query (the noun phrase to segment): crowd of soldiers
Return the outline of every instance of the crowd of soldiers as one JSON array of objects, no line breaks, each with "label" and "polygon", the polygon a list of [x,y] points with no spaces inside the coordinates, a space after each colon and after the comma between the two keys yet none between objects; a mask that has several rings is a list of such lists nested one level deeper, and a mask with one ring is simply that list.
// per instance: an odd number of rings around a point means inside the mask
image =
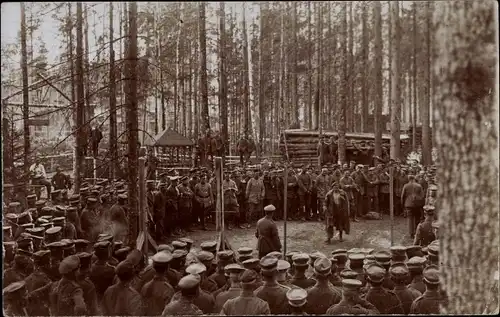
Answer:
[{"label": "crowd of soldiers", "polygon": [[[435,239],[429,245],[395,246],[389,250],[369,251],[337,249],[329,256],[317,251],[311,253],[289,252],[284,257],[280,245],[265,252],[260,241],[256,250],[250,247],[241,247],[235,252],[229,250],[217,251],[217,241],[204,241],[196,249],[192,240],[186,237],[158,246],[156,253],[149,261],[143,253],[129,247],[110,234],[98,234],[93,243],[86,239],[70,239],[74,233],[65,223],[63,208],[42,207],[37,215],[39,203],[28,212],[8,216],[12,226],[4,225],[3,256],[4,260],[3,289],[5,316],[71,316],[76,315],[139,316],[155,316],[216,314],[231,315],[287,314],[295,315],[318,314],[439,314],[439,303],[446,303],[446,296],[440,287],[439,274],[439,242]],[[256,235],[259,239],[270,232],[261,231],[265,219],[271,222],[275,207],[269,204],[265,209],[266,216],[260,219],[257,225]],[[15,234],[10,234],[14,224],[18,224]],[[438,237],[438,227],[434,227],[434,237]],[[432,217],[433,209],[428,209],[426,213]],[[15,202],[8,207],[19,207]],[[43,212],[51,210],[50,216]]]}]

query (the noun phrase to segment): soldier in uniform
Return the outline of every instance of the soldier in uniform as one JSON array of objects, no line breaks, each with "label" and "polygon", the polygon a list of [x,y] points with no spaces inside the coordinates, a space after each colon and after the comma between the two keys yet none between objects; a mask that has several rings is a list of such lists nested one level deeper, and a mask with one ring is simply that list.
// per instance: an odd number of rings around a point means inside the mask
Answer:
[{"label": "soldier in uniform", "polygon": [[220,312],[227,301],[239,297],[242,290],[240,285],[240,281],[239,277],[241,273],[245,271],[245,270],[240,264],[232,263],[225,266],[224,270],[229,276],[229,288],[226,290],[219,293],[215,298],[215,312]]},{"label": "soldier in uniform", "polygon": [[90,280],[94,283],[98,299],[101,299],[105,292],[107,288],[111,286],[115,277],[115,267],[111,266],[108,262],[109,258],[109,241],[102,241],[94,244],[94,253],[97,257],[97,261],[91,266],[90,273]]},{"label": "soldier in uniform", "polygon": [[135,275],[134,270],[134,264],[126,260],[125,260],[116,267],[116,274],[119,280],[119,282],[107,288],[103,296],[102,307],[103,315],[114,316],[140,316],[144,314],[144,308],[141,296],[135,289],[130,286],[130,283]]},{"label": "soldier in uniform", "polygon": [[213,202],[213,195],[211,186],[207,182],[206,176],[202,176],[200,183],[195,186],[194,194],[199,208],[196,213],[200,220],[202,228],[202,230],[207,230],[205,223],[206,217]]},{"label": "soldier in uniform", "polygon": [[3,313],[4,316],[29,316],[32,314],[28,314],[28,310],[26,308],[27,301],[26,300],[27,291],[25,282],[22,280],[11,284],[3,288],[3,296],[5,301]]},{"label": "soldier in uniform", "polygon": [[417,224],[413,245],[419,245],[425,247],[429,245],[436,238],[434,234],[432,224],[434,220],[434,206],[424,205],[425,220]]},{"label": "soldier in uniform", "polygon": [[240,228],[242,229],[246,228],[250,228],[250,224],[248,223],[247,214],[246,191],[246,189],[247,183],[245,179],[241,177],[241,172],[237,171],[236,170],[234,180],[236,184],[238,189],[237,194],[237,199],[239,207],[240,224]]},{"label": "soldier in uniform", "polygon": [[425,284],[426,288],[425,292],[413,302],[410,310],[410,314],[440,314],[439,306],[442,304],[446,304],[446,300],[443,297],[439,290],[440,285],[439,278],[439,267],[432,265],[425,268],[423,272],[423,280]]},{"label": "soldier in uniform", "polygon": [[9,268],[4,271],[3,280],[3,285],[6,286],[10,285],[10,284],[24,280],[31,273],[29,267],[33,265],[32,260],[22,255],[18,254],[14,256],[13,265]]},{"label": "soldier in uniform", "polygon": [[289,262],[284,260],[278,259],[277,270],[277,281],[279,284],[289,288],[297,287],[296,286],[290,283],[288,277],[288,270],[290,269],[291,265]]},{"label": "soldier in uniform", "polygon": [[407,316],[410,312],[411,306],[414,300],[420,296],[422,296],[420,292],[412,288],[407,288],[406,286],[408,279],[409,273],[408,269],[404,263],[400,263],[393,265],[390,269],[390,274],[391,278],[395,284],[394,292],[402,304],[404,312]]},{"label": "soldier in uniform", "polygon": [[83,233],[82,232],[80,220],[77,207],[71,206],[67,208],[66,213],[66,218],[68,223],[73,225],[75,229],[75,239],[79,238],[81,237]]},{"label": "soldier in uniform", "polygon": [[284,199],[287,199],[287,209],[288,207],[287,214],[288,220],[297,220],[298,218],[297,212],[298,210],[298,204],[297,202],[298,196],[297,194],[298,182],[296,174],[295,176],[293,170],[290,169],[288,173],[289,173],[287,180],[287,197],[284,197]]},{"label": "soldier in uniform", "polygon": [[308,293],[306,290],[299,288],[295,288],[289,290],[286,295],[287,297],[290,308],[290,314],[293,315],[309,315],[304,311],[306,311],[306,307],[308,303]]},{"label": "soldier in uniform", "polygon": [[202,291],[204,291],[209,294],[217,290],[218,288],[217,283],[207,276],[207,268],[204,264],[200,263],[193,263],[186,268],[186,273],[191,274],[199,275],[201,279],[200,283],[200,287]]},{"label": "soldier in uniform", "polygon": [[77,254],[80,260],[80,268],[76,278],[78,285],[82,288],[83,294],[84,299],[87,307],[87,315],[94,316],[102,315],[101,314],[98,304],[96,289],[93,283],[89,278],[89,274],[91,267],[92,254],[85,252],[81,252]]},{"label": "soldier in uniform", "polygon": [[314,274],[316,281],[315,285],[307,290],[308,298],[306,308],[306,313],[314,315],[321,315],[325,314],[328,308],[340,302],[341,298],[341,290],[329,283],[329,277],[331,274],[332,265],[330,260],[326,258],[318,258],[314,263]]},{"label": "soldier in uniform", "polygon": [[[33,254],[35,268],[34,272],[29,275],[25,280],[26,284],[26,288],[29,293],[35,290],[52,282],[47,273],[48,269],[50,266],[50,250],[41,250],[43,251],[38,251]],[[45,316],[49,315],[48,307],[41,305],[33,308],[36,316]]]},{"label": "soldier in uniform", "polygon": [[[322,168],[321,172],[320,173],[317,177],[315,182],[315,186],[317,195],[317,206],[323,206],[323,204],[325,197],[329,190],[329,179],[328,174],[327,176],[328,171],[326,168]],[[322,218],[325,216],[321,213],[320,216]]]},{"label": "soldier in uniform", "polygon": [[362,283],[362,288],[366,283],[366,279],[365,274],[363,268],[363,263],[365,259],[365,255],[362,253],[352,253],[348,255],[349,261],[349,269],[357,273],[357,279],[359,279]]},{"label": "soldier in uniform", "polygon": [[272,216],[276,208],[272,205],[269,205],[264,208],[264,212],[266,213],[265,217],[259,219],[256,226],[256,230],[255,235],[258,240],[257,247],[259,254],[259,258],[261,258],[267,254],[274,251],[281,251],[282,246],[279,237],[278,230],[276,224],[272,219]]},{"label": "soldier in uniform", "polygon": [[294,270],[294,274],[290,281],[290,283],[304,289],[307,289],[315,285],[316,281],[313,279],[306,277],[306,272],[309,266],[309,255],[302,253],[298,253],[294,255],[293,254],[292,258]]},{"label": "soldier in uniform", "polygon": [[232,263],[233,263],[234,256],[233,251],[229,250],[225,250],[227,251],[221,251],[217,253],[217,257],[218,259],[217,264],[217,268],[216,272],[209,276],[209,278],[217,283],[217,287],[218,289],[226,285],[227,281],[225,269],[226,266]]},{"label": "soldier in uniform", "polygon": [[264,285],[255,290],[255,295],[268,303],[270,308],[271,314],[288,314],[290,311],[286,294],[289,288],[281,285],[276,281],[277,269],[277,264],[278,260],[272,256],[265,256],[260,261],[261,273],[264,280]]},{"label": "soldier in uniform", "polygon": [[352,178],[349,170],[344,171],[344,176],[340,179],[340,183],[339,184],[341,189],[345,191],[349,200],[350,210],[350,216],[354,222],[358,222],[357,217],[356,219],[357,213],[357,204],[358,204],[356,192],[357,192],[357,187],[356,183],[353,178]]},{"label": "soldier in uniform", "polygon": [[178,286],[180,290],[180,297],[177,301],[172,301],[166,305],[161,316],[191,315],[203,315],[203,312],[192,302],[197,298],[199,290],[200,277],[193,275],[188,275],[180,279]]},{"label": "soldier in uniform", "polygon": [[70,190],[72,186],[71,182],[70,177],[63,173],[61,168],[60,166],[56,166],[56,173],[52,176],[51,183],[55,190]]},{"label": "soldier in uniform", "polygon": [[342,279],[343,288],[342,293],[342,298],[340,302],[330,307],[326,312],[327,315],[340,315],[344,314],[355,315],[362,315],[379,314],[375,306],[366,300],[360,297],[360,289],[362,284],[360,280],[354,279]]},{"label": "soldier in uniform", "polygon": [[241,166],[244,166],[246,162],[245,157],[246,159],[246,153],[248,150],[248,142],[246,137],[242,137],[238,142],[237,144],[237,148],[240,159],[240,162]]},{"label": "soldier in uniform", "polygon": [[[215,301],[212,295],[201,288],[201,283],[202,277],[197,274],[187,274],[195,277],[200,279],[200,283],[198,283],[198,291],[196,296],[193,300],[193,304],[197,306],[204,314],[210,314],[214,313],[215,305]],[[203,269],[207,269],[201,264],[193,264],[189,266],[192,267],[188,270],[192,272],[200,271]],[[172,299],[171,302],[179,301],[182,296],[181,292],[177,292]]]},{"label": "soldier in uniform", "polygon": [[192,202],[194,194],[189,185],[189,180],[187,176],[186,176],[181,179],[181,184],[177,187],[179,192],[179,211],[181,219],[180,220],[182,224],[180,227],[188,232],[192,232],[191,223],[192,217],[193,219],[192,213],[193,209]]},{"label": "soldier in uniform", "polygon": [[81,226],[84,240],[85,239],[90,241],[94,241],[98,233],[95,229],[99,227],[99,214],[97,208],[97,199],[90,196],[87,200],[87,206],[82,210],[81,219]]},{"label": "soldier in uniform", "polygon": [[171,184],[167,189],[165,193],[166,203],[165,228],[169,231],[173,232],[174,235],[180,235],[179,218],[179,208],[178,204],[179,200],[179,191],[177,185],[178,176],[174,176],[170,178]]},{"label": "soldier in uniform", "polygon": [[[224,179],[222,182],[222,187],[224,202],[224,211],[235,211],[237,216],[239,212],[239,206],[237,200],[237,195],[238,189],[234,181],[230,179],[230,174],[225,172]],[[227,222],[227,226],[229,230],[232,230],[232,224],[236,227],[239,226],[239,217],[232,214],[226,214]]]},{"label": "soldier in uniform", "polygon": [[240,278],[242,291],[238,297],[229,300],[224,304],[220,314],[233,316],[244,315],[267,315],[271,313],[268,302],[256,296],[253,292],[256,290],[257,274],[255,271],[246,269],[241,275]]},{"label": "soldier in uniform", "polygon": [[415,234],[416,228],[422,217],[421,212],[422,204],[425,196],[425,192],[423,191],[422,186],[415,181],[415,175],[408,175],[409,182],[403,186],[401,197],[401,202],[405,209],[405,214],[407,214],[409,221],[408,223],[409,227],[409,233],[412,239]]},{"label": "soldier in uniform", "polygon": [[302,221],[309,221],[311,212],[310,199],[312,188],[312,181],[311,176],[307,173],[306,169],[299,170],[297,179],[299,202],[299,214],[301,214]]},{"label": "soldier in uniform", "polygon": [[247,183],[246,192],[246,196],[248,204],[249,220],[252,222],[258,219],[261,214],[262,203],[265,196],[265,190],[264,185],[262,181],[259,177],[258,171],[253,172],[253,177],[249,179]]},{"label": "soldier in uniform", "polygon": [[382,285],[385,289],[392,290],[395,286],[389,274],[389,269],[391,265],[391,255],[389,252],[385,251],[381,251],[374,254],[375,259],[378,264],[383,267],[386,271],[384,279]]},{"label": "soldier in uniform", "polygon": [[334,235],[334,227],[336,227],[339,232],[339,240],[343,242],[343,231],[348,235],[350,231],[349,212],[349,203],[346,197],[344,192],[340,190],[339,186],[335,183],[334,183],[331,190],[327,193],[323,207],[324,212],[326,220],[326,224],[327,238],[325,242],[329,244]]},{"label": "soldier in uniform", "polygon": [[366,270],[367,274],[367,280],[370,284],[370,289],[367,291],[365,299],[374,305],[381,314],[403,314],[404,312],[402,304],[398,297],[393,291],[383,288],[382,284],[386,275],[386,271],[383,267],[376,263],[369,266]]},{"label": "soldier in uniform", "polygon": [[144,284],[141,290],[141,295],[144,300],[145,312],[145,316],[160,316],[165,307],[171,300],[175,292],[173,287],[169,283],[166,277],[166,273],[168,269],[168,265],[172,259],[172,255],[168,252],[159,252],[152,257],[155,275],[151,280]]},{"label": "soldier in uniform", "polygon": [[62,235],[63,239],[68,239],[72,240],[76,239],[76,229],[74,225],[70,222],[66,222],[66,217],[62,216],[62,217],[53,218],[52,221],[54,225],[54,226],[58,226],[62,228]]}]

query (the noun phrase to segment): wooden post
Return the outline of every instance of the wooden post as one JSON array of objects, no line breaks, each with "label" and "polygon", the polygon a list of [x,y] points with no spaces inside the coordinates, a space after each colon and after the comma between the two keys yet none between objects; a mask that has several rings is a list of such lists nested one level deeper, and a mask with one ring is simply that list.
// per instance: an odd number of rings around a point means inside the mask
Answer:
[{"label": "wooden post", "polygon": [[146,194],[145,171],[145,166],[146,166],[144,157],[140,157],[139,160],[139,216],[140,214],[139,231],[143,233],[145,237],[142,250],[146,256],[148,253],[148,246],[149,244],[147,240],[148,233],[147,222],[146,207],[147,209],[146,200]]},{"label": "wooden post", "polygon": [[222,184],[222,172],[223,174],[222,157],[215,157],[215,171],[217,192],[216,201],[216,211],[215,209],[216,217],[216,230],[219,234],[218,241],[217,251],[226,249],[225,248],[224,223],[223,199]]},{"label": "wooden post", "polygon": [[391,246],[393,246],[394,242],[394,178],[393,174],[394,168],[392,165],[389,167],[390,173],[390,213],[391,229],[390,233],[391,241]]},{"label": "wooden post", "polygon": [[93,156],[92,159],[92,165],[93,171],[94,185],[97,179],[97,173],[96,164],[96,160]]},{"label": "wooden post", "polygon": [[286,259],[287,243],[287,196],[288,176],[288,165],[285,165],[284,173],[284,205],[283,203],[284,208],[283,213],[284,217],[283,234],[283,254]]}]

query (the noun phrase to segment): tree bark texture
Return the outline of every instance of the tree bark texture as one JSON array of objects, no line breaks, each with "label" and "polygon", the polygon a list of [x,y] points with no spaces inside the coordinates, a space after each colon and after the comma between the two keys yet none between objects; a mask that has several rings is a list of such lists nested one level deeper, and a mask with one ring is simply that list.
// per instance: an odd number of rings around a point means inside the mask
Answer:
[{"label": "tree bark texture", "polygon": [[263,149],[263,143],[265,135],[265,82],[264,59],[264,47],[267,43],[264,30],[267,26],[266,20],[267,16],[267,4],[262,2],[259,4],[260,12],[260,25],[259,48],[259,143],[257,146],[257,155],[260,156],[260,149]]},{"label": "tree bark texture", "polygon": [[349,77],[347,66],[347,22],[347,3],[345,2],[343,3],[342,22],[342,32],[341,43],[342,53],[343,59],[342,59],[341,94],[341,98],[339,118],[338,127],[338,160],[343,164],[346,160],[346,141],[345,137],[346,129],[346,114],[348,98],[348,75]]},{"label": "tree bark texture", "polygon": [[138,161],[138,107],[137,84],[137,60],[138,56],[137,39],[137,2],[129,2],[129,27],[127,57],[126,65],[125,100],[127,109],[126,116],[127,129],[128,149],[128,169],[127,173],[128,177],[128,183],[129,217],[129,243],[134,246],[138,233],[139,208],[138,193],[138,170],[139,166]]},{"label": "tree bark texture", "polygon": [[400,42],[399,15],[399,3],[397,1],[391,3],[391,25],[392,29],[391,47],[392,52],[391,71],[392,75],[391,88],[391,110],[391,143],[390,158],[395,159],[400,158],[400,106],[401,108],[400,97],[400,54],[399,50]]},{"label": "tree bark texture", "polygon": [[426,166],[431,164],[432,158],[431,154],[432,149],[430,131],[430,104],[431,100],[430,91],[431,88],[430,83],[431,74],[430,73],[430,56],[431,52],[430,50],[431,24],[432,17],[431,8],[431,2],[427,0],[426,5],[426,43],[425,78],[425,100],[423,105],[422,118],[422,163]]},{"label": "tree bark texture", "polygon": [[[109,143],[112,160],[115,163],[118,159],[117,134],[116,91],[116,80],[115,76],[116,72],[115,65],[115,58],[113,34],[113,2],[110,2],[109,13],[109,40],[110,44],[109,48],[110,52],[109,81],[109,101],[110,113],[109,122],[110,126],[109,131]],[[110,178],[113,179],[115,178],[115,168],[116,164],[110,164]]]},{"label": "tree bark texture", "polygon": [[201,102],[201,118],[202,134],[205,135],[210,129],[210,122],[208,102],[208,89],[207,66],[207,55],[206,32],[206,25],[205,2],[199,2],[199,30],[200,62],[200,80]]},{"label": "tree bark texture", "polygon": [[369,109],[368,104],[369,89],[368,82],[369,70],[368,72],[369,62],[369,46],[368,29],[367,25],[368,19],[367,5],[362,4],[362,44],[361,48],[362,52],[362,68],[363,72],[362,77],[362,90],[361,113],[361,132],[368,132],[368,113]]},{"label": "tree bark texture", "polygon": [[459,314],[468,315],[498,312],[498,306],[486,309],[491,298],[498,295],[498,289],[492,294],[491,290],[494,272],[499,270],[499,247],[498,140],[498,91],[495,83],[498,79],[496,19],[497,6],[491,1],[436,1],[433,21],[437,31],[433,40],[436,47],[436,58],[434,62],[434,71],[436,82],[437,103],[434,110],[439,169],[437,175],[439,189],[438,210],[439,210],[442,278],[450,302],[442,311],[447,314]]},{"label": "tree bark texture", "polygon": [[383,59],[382,54],[383,50],[382,43],[382,32],[381,9],[381,5],[379,1],[373,1],[373,14],[375,35],[374,54],[375,63],[374,61],[375,85],[375,105],[374,109],[375,141],[375,155],[381,157],[382,155],[382,119],[383,97],[383,80],[382,67]]},{"label": "tree bark texture", "polygon": [[30,137],[29,114],[29,93],[28,72],[27,49],[27,31],[26,22],[25,3],[21,1],[21,56],[22,78],[23,111],[22,109],[23,116],[23,127],[24,149],[23,161],[24,165],[24,174],[28,176],[30,164]]},{"label": "tree bark texture", "polygon": [[245,11],[246,7],[246,3],[244,2],[242,3],[243,9],[242,23],[243,41],[243,67],[244,71],[243,78],[244,85],[243,94],[243,107],[244,129],[244,135],[248,136],[250,132],[250,111],[249,88],[249,80],[250,82],[249,75],[250,77],[249,69],[248,38],[246,24],[246,13]]},{"label": "tree bark texture", "polygon": [[228,111],[227,88],[227,82],[225,64],[226,39],[225,30],[225,5],[222,0],[220,3],[220,22],[219,20],[220,34],[219,54],[220,62],[220,98],[222,126],[221,133],[223,145],[224,153],[226,155],[226,151],[228,142]]},{"label": "tree bark texture", "polygon": [[84,120],[85,116],[84,76],[83,61],[83,16],[82,3],[77,1],[76,8],[76,83],[76,93],[77,97],[76,114],[76,150],[75,181],[75,191],[80,190],[81,180],[81,175],[83,171],[84,151],[83,147],[86,142],[84,141],[85,135],[85,124]]}]

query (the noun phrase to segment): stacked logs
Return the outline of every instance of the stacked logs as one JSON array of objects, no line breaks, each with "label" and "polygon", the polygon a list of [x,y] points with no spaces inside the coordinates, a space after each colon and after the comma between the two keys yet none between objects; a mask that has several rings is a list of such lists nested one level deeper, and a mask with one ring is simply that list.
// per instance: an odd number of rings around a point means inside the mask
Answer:
[{"label": "stacked logs", "polygon": [[[318,131],[302,130],[285,130],[280,136],[280,150],[285,159],[287,159],[287,150],[290,161],[299,165],[309,164],[313,165],[317,165],[318,161],[318,147],[319,135]],[[374,133],[346,133],[346,155],[347,161],[353,160],[360,164],[371,164],[372,158],[374,154]],[[390,143],[390,134],[383,134],[382,139],[383,152],[389,153]],[[407,135],[403,134],[401,136],[402,152],[406,152],[403,149],[410,141]],[[338,138],[338,132],[326,131],[322,133],[328,140],[331,136]]]}]

